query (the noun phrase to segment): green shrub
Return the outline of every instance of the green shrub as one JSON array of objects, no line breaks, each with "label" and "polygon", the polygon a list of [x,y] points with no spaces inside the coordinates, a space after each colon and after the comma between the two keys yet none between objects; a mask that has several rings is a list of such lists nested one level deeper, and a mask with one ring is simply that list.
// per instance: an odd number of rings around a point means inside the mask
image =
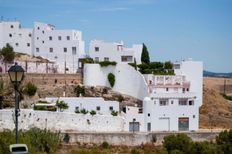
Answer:
[{"label": "green shrub", "polygon": [[28,82],[25,86],[23,90],[23,92],[29,96],[34,96],[37,90],[37,89],[36,85],[32,84],[34,83]]},{"label": "green shrub", "polygon": [[173,135],[165,136],[164,138],[163,145],[167,150],[169,153],[173,150],[179,150],[185,153],[189,152],[190,150],[192,141],[190,137],[189,137],[185,134],[176,134],[178,135]]},{"label": "green shrub", "polygon": [[76,114],[81,113],[79,109],[75,109],[75,113],[78,113]]},{"label": "green shrub", "polygon": [[77,85],[74,89],[74,93],[75,92],[77,97],[81,96],[80,95],[80,93],[83,97],[85,94],[85,88],[80,86],[81,85]]},{"label": "green shrub", "polygon": [[92,110],[91,112],[90,110],[90,114],[93,115],[91,116],[96,115],[96,111]]},{"label": "green shrub", "polygon": [[81,62],[84,64],[89,63],[94,63],[94,60],[91,58],[81,58],[80,61]]},{"label": "green shrub", "polygon": [[56,103],[57,108],[58,107],[60,111],[64,111],[62,110],[67,109],[69,108],[68,104],[63,101],[61,101],[57,100]]},{"label": "green shrub", "polygon": [[[19,142],[22,143],[26,144],[28,147],[29,153],[46,153],[51,154],[55,153],[57,148],[60,141],[60,134],[58,133],[54,133],[48,130],[42,130],[37,128],[33,128],[25,132],[19,131]],[[0,132],[0,153],[3,154],[8,154],[9,152],[9,145],[15,143],[15,132],[7,130],[2,131],[4,132]]]},{"label": "green shrub", "polygon": [[106,67],[110,65],[115,66],[117,63],[114,61],[103,61],[99,62],[99,63],[101,67]]},{"label": "green shrub", "polygon": [[221,93],[222,96],[226,99],[232,101],[232,96],[229,96],[225,94]]},{"label": "green shrub", "polygon": [[118,115],[118,111],[114,111],[114,109],[111,113],[111,115],[116,116]]},{"label": "green shrub", "polygon": [[122,95],[118,95],[117,98],[119,102],[120,102],[124,101],[124,97]]},{"label": "green shrub", "polygon": [[104,141],[101,145],[102,148],[104,149],[108,149],[110,145],[109,144],[108,142]]},{"label": "green shrub", "polygon": [[45,111],[46,109],[46,107],[44,106],[38,105],[34,105],[33,108],[35,110],[41,110]]},{"label": "green shrub", "polygon": [[138,150],[135,148],[134,147],[131,151],[131,154],[140,154],[139,150]]},{"label": "green shrub", "polygon": [[110,84],[111,87],[113,87],[115,83],[115,75],[113,73],[109,73],[108,76],[108,80]]},{"label": "green shrub", "polygon": [[80,113],[81,112],[83,114],[87,114],[89,112],[85,109],[81,109]]},{"label": "green shrub", "polygon": [[218,148],[222,151],[223,151],[224,154],[231,154],[232,152],[232,130],[231,128],[228,132],[227,130],[221,132],[216,138],[216,142],[218,146]]}]

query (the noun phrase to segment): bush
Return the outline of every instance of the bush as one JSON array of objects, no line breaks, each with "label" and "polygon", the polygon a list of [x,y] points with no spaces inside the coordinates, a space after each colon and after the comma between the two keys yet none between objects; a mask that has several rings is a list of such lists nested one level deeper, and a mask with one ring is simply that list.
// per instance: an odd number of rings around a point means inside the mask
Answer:
[{"label": "bush", "polygon": [[218,146],[218,148],[222,151],[223,151],[224,154],[229,154],[229,153],[231,154],[232,152],[232,129],[231,129],[228,131],[226,130],[220,133],[219,136],[216,137],[216,142]]},{"label": "bush", "polygon": [[111,113],[111,115],[116,116],[118,115],[118,111],[114,111],[114,109]]},{"label": "bush", "polygon": [[110,145],[109,144],[108,142],[104,141],[101,145],[102,148],[104,149],[108,149]]},{"label": "bush", "polygon": [[34,105],[33,108],[35,110],[41,110],[45,111],[46,109],[46,107],[45,106],[37,105],[39,106]]},{"label": "bush", "polygon": [[192,141],[190,137],[189,137],[185,134],[178,134],[176,135],[171,135],[164,137],[163,146],[166,148],[169,153],[174,150],[179,150],[185,153],[189,152],[190,150]]},{"label": "bush", "polygon": [[61,111],[65,110],[63,109],[68,109],[69,108],[68,104],[63,101],[56,100],[58,101],[56,101],[56,105],[60,110]]},{"label": "bush", "polygon": [[81,61],[80,62],[84,63],[82,64],[90,63],[94,63],[94,60],[91,58],[83,58],[79,60]]},{"label": "bush", "polygon": [[[33,128],[25,132],[19,131],[19,142],[22,143],[26,144],[28,147],[29,153],[46,153],[50,154],[55,153],[57,148],[60,141],[60,134],[58,133],[54,133],[48,130],[42,130],[37,128]],[[15,132],[7,130],[2,131],[4,132],[0,132],[0,152],[1,154],[5,154],[9,153],[9,145],[15,143]]]},{"label": "bush", "polygon": [[37,89],[36,85],[32,84],[34,83],[28,82],[25,86],[23,90],[23,92],[29,96],[34,96],[37,90]]},{"label": "bush", "polygon": [[65,133],[63,140],[64,142],[69,143],[70,138],[69,134]]},{"label": "bush", "polygon": [[116,66],[114,65],[118,64],[114,61],[103,61],[99,62],[99,63],[101,67],[106,67],[110,65]]},{"label": "bush", "polygon": [[74,93],[75,92],[77,97],[81,96],[80,95],[80,93],[83,97],[85,94],[85,88],[80,86],[81,85],[77,85],[74,89]]},{"label": "bush", "polygon": [[117,98],[118,101],[120,102],[124,101],[124,97],[122,95],[118,95]]},{"label": "bush", "polygon": [[111,87],[113,87],[115,83],[115,75],[113,73],[109,73],[108,76],[108,80],[110,84]]},{"label": "bush", "polygon": [[90,114],[93,115],[91,116],[96,115],[96,111],[92,110],[91,112],[90,110]]},{"label": "bush", "polygon": [[85,109],[82,109],[80,112],[83,114],[87,114],[89,112]]},{"label": "bush", "polygon": [[225,94],[221,93],[222,96],[226,99],[232,101],[232,96],[229,96]]},{"label": "bush", "polygon": [[139,150],[138,150],[135,148],[134,147],[131,151],[131,154],[140,154]]},{"label": "bush", "polygon": [[76,108],[75,113],[79,114],[77,113],[81,113],[79,109],[77,109]]}]

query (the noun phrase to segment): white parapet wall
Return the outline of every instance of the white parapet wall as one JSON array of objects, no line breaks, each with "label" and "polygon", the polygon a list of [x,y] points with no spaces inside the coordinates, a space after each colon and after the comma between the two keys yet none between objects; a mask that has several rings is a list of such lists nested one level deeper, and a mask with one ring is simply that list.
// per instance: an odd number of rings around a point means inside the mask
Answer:
[{"label": "white parapet wall", "polygon": [[[42,111],[35,111],[28,109],[22,109],[21,111],[20,109],[19,124],[19,129],[27,130],[28,129],[35,127],[43,129],[47,129],[55,131],[68,131],[95,132],[120,132],[124,130],[124,118],[120,117],[121,116],[101,115],[95,115],[93,116],[88,114],[86,115],[81,114],[56,112]],[[0,132],[4,129],[8,129],[12,130],[15,128],[14,121],[14,109],[8,109],[6,110],[0,110]]]},{"label": "white parapet wall", "polygon": [[112,66],[102,67],[98,64],[85,64],[84,67],[84,85],[89,86],[103,86],[110,87],[110,85],[107,77],[109,73],[113,73],[115,76],[115,84],[113,88],[112,89],[123,94],[129,95],[141,100],[143,100],[144,97],[148,96],[148,89],[144,76],[139,72],[134,69],[134,68],[127,64],[117,64],[116,66]]}]

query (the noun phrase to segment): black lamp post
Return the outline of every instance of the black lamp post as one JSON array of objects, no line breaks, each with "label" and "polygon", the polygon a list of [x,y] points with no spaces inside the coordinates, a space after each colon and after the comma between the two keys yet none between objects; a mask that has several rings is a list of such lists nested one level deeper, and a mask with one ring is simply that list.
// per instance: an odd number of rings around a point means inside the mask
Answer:
[{"label": "black lamp post", "polygon": [[10,79],[14,87],[15,93],[15,121],[16,137],[16,145],[18,142],[18,124],[19,108],[19,93],[18,88],[20,84],[23,79],[24,75],[24,71],[25,72],[23,68],[16,63],[14,64],[16,65],[11,66],[8,71],[8,73],[10,77]]}]

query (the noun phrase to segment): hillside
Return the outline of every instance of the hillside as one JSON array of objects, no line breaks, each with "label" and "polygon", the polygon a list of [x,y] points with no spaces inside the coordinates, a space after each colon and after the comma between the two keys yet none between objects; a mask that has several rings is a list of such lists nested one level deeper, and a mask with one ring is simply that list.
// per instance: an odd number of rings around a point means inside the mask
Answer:
[{"label": "hillside", "polygon": [[[232,102],[225,100],[220,94],[224,86],[224,78],[220,78],[204,77],[204,86],[203,105],[200,109],[200,128],[210,128],[211,126],[214,128],[232,128]],[[66,89],[66,96],[75,96],[74,90],[75,86],[76,86],[82,82],[81,74],[65,74],[67,75],[61,74],[27,74],[25,79],[24,84],[30,81],[37,85],[38,89],[37,94],[33,97],[29,97],[24,95],[24,100],[27,102],[22,103],[20,107],[29,107],[32,102],[37,99],[49,96],[63,96],[63,93]],[[91,97],[103,97],[107,100],[112,100],[121,101],[120,106],[127,105],[141,105],[141,101],[138,100],[131,97],[114,92],[108,88],[100,87],[95,88],[93,87],[86,87],[85,90],[86,96]],[[14,105],[14,96],[12,87],[8,89],[7,94],[5,97],[5,107],[9,107]],[[232,94],[232,79],[226,78],[227,83],[226,90],[227,95]],[[9,84],[9,80],[6,74],[1,77],[4,81],[4,82]]]}]

